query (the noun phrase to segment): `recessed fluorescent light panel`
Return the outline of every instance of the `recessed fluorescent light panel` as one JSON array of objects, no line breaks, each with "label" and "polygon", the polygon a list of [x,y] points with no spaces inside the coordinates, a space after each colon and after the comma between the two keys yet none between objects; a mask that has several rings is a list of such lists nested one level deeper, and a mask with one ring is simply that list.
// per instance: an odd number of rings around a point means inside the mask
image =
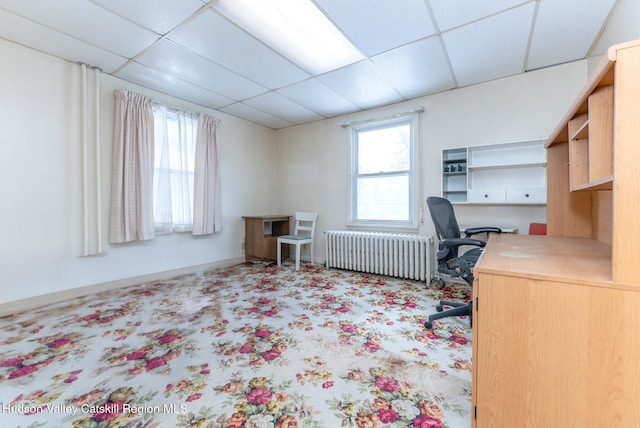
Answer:
[{"label": "recessed fluorescent light panel", "polygon": [[218,0],[213,7],[219,12],[306,71],[314,75],[321,74],[362,60],[364,57],[314,4],[309,0]]}]

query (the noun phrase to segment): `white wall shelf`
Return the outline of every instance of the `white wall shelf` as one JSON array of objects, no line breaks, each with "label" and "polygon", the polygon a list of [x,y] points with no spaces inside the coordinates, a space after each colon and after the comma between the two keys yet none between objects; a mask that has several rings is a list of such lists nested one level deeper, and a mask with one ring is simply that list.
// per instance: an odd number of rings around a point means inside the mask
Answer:
[{"label": "white wall shelf", "polygon": [[542,205],[546,204],[546,151],[544,147],[544,140],[527,141],[495,144],[442,150],[442,196],[454,203],[481,204],[533,204]]},{"label": "white wall shelf", "polygon": [[485,169],[496,170],[494,169],[509,168],[516,168],[539,167],[545,167],[547,162],[536,162],[534,163],[511,164],[499,165],[475,166],[468,166],[468,171],[477,171]]}]

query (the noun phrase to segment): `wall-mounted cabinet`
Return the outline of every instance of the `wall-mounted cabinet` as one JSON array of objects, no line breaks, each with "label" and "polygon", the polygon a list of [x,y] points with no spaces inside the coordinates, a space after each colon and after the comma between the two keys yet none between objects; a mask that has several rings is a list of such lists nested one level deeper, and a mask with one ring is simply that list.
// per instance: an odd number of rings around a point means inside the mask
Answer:
[{"label": "wall-mounted cabinet", "polygon": [[543,140],[528,141],[497,144],[442,150],[443,197],[454,203],[499,204],[546,204],[546,153]]},{"label": "wall-mounted cabinet", "polygon": [[459,148],[457,149],[444,150],[442,155],[443,177],[443,193],[444,197],[452,202],[466,202],[467,198],[467,148]]}]

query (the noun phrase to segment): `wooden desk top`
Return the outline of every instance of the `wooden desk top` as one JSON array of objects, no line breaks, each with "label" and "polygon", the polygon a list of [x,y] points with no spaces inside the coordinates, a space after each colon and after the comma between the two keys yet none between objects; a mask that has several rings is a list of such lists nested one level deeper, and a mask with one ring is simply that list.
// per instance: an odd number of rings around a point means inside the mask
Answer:
[{"label": "wooden desk top", "polygon": [[259,215],[257,216],[243,216],[243,218],[248,219],[258,219],[268,221],[288,220],[292,217],[289,215]]},{"label": "wooden desk top", "polygon": [[502,234],[491,236],[480,260],[475,268],[476,277],[481,273],[496,273],[503,275],[522,277],[529,277],[539,280],[565,281],[580,284],[629,289],[631,287],[640,291],[640,287],[612,283],[611,260],[611,247],[595,240],[588,239],[524,235]]}]

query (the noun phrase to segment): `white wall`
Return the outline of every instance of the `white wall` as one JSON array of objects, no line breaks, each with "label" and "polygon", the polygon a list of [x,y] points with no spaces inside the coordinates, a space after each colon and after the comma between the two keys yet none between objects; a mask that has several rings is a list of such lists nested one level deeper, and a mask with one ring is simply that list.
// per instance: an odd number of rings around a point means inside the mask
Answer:
[{"label": "white wall", "polygon": [[[408,102],[356,114],[288,128],[277,131],[277,185],[279,213],[291,213],[297,210],[319,211],[316,253],[323,257],[324,241],[323,231],[331,229],[345,229],[347,224],[349,189],[349,157],[350,131],[340,126],[344,121],[363,120],[401,112],[424,106],[425,112],[420,115],[422,158],[421,205],[423,209],[421,233],[434,235],[434,230],[424,201],[428,195],[441,195],[441,149],[446,148],[547,138],[587,80],[586,60],[572,63],[416,99]],[[523,233],[527,233],[529,222],[546,222],[546,210],[544,206],[483,206],[458,204],[455,209],[459,223],[466,225],[514,225]]]},{"label": "white wall", "polygon": [[591,55],[598,57],[602,56],[613,45],[638,39],[640,38],[640,1],[636,0],[618,0],[608,20],[606,27],[601,36],[591,50]]},{"label": "white wall", "polygon": [[[127,278],[216,262],[242,260],[241,244],[244,240],[243,215],[276,212],[275,173],[275,142],[272,130],[122,81],[107,75],[101,76],[102,202],[103,234],[105,242],[105,254],[82,258],[83,227],[81,123],[80,118],[80,66],[4,41],[0,40],[0,57],[4,58],[0,72],[0,193],[0,222],[4,229],[0,237],[0,304],[60,291]],[[191,111],[203,111],[221,119],[220,127],[223,219],[223,231],[212,236],[196,238],[182,234],[161,236],[151,241],[110,246],[107,241],[109,212],[114,105],[113,91],[120,88],[133,90],[150,95],[154,100]],[[95,206],[95,188],[91,187],[91,207]],[[92,164],[90,174],[97,170]]]}]

